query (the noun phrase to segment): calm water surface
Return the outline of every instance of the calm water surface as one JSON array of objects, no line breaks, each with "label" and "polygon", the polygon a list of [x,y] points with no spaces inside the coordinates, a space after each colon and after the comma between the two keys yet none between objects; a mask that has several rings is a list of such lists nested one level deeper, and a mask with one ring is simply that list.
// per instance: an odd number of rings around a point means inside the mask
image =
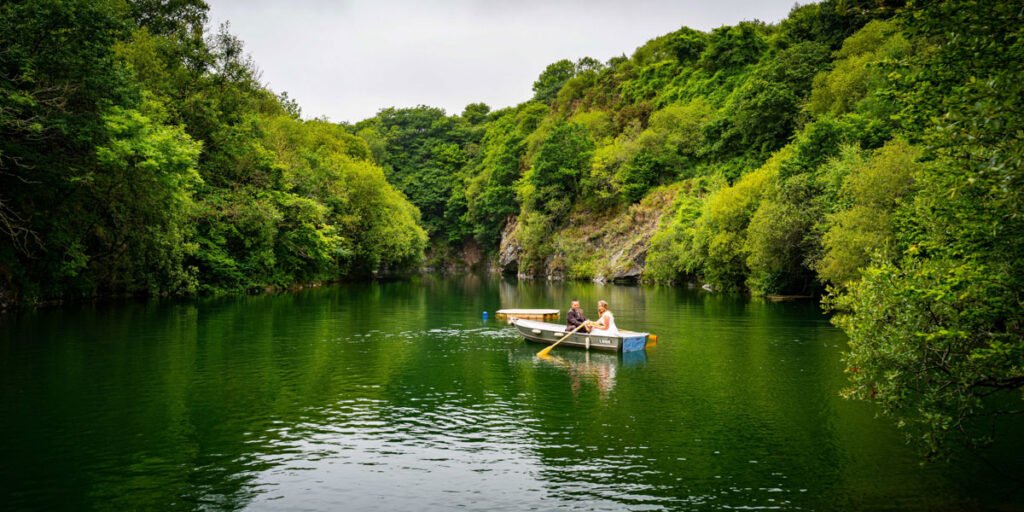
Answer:
[{"label": "calm water surface", "polygon": [[[840,354],[847,342],[812,303],[778,304],[682,289],[606,286],[584,283],[515,283],[491,277],[341,285],[291,294],[180,303],[144,303],[69,308],[0,315],[0,509],[504,510],[689,510],[766,509],[1021,510],[1024,499],[1022,485],[1004,474],[1020,471],[1020,443],[992,451],[989,464],[971,455],[953,463],[920,467],[916,453],[888,422],[875,419],[873,406],[841,400],[837,393],[844,384]],[[565,307],[571,298],[581,298],[592,317],[597,299],[609,300],[620,327],[658,333],[660,341],[643,353],[623,356],[556,348],[550,362],[533,358],[539,346],[527,343],[492,316],[503,307]],[[1019,428],[1006,437],[1021,439]]]}]

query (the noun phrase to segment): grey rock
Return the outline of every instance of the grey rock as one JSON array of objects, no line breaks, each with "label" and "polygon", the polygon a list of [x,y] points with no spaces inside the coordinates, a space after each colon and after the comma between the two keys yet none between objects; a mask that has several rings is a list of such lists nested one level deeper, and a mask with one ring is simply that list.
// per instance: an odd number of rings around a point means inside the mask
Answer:
[{"label": "grey rock", "polygon": [[522,249],[516,237],[516,231],[518,226],[518,222],[514,217],[510,217],[502,231],[502,236],[499,248],[498,261],[499,267],[503,273],[518,273],[520,256]]}]

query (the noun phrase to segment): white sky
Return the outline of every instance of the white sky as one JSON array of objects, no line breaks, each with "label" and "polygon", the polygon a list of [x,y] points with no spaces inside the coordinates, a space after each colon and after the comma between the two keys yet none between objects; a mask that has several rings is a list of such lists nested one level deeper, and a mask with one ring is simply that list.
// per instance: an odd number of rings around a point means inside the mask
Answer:
[{"label": "white sky", "polygon": [[753,18],[772,23],[786,17],[795,0],[618,0],[209,0],[212,25],[229,20],[232,33],[241,38],[263,74],[263,80],[276,92],[287,91],[300,105],[306,118],[325,116],[334,121],[357,121],[374,115],[380,108],[425,105],[442,107],[450,114],[459,114],[467,103],[482,101],[496,109],[524,102],[532,96],[532,83],[548,64],[563,58],[593,57],[603,62],[616,55],[629,55],[646,41],[685,26],[705,30]]}]

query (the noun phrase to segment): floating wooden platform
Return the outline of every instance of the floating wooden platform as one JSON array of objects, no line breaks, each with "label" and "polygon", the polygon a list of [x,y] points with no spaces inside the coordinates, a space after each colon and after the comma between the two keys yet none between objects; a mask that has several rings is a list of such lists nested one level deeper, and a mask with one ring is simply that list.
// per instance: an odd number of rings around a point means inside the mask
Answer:
[{"label": "floating wooden platform", "polygon": [[498,320],[520,319],[542,321],[557,320],[560,315],[560,311],[556,309],[501,309],[496,312],[496,316]]}]

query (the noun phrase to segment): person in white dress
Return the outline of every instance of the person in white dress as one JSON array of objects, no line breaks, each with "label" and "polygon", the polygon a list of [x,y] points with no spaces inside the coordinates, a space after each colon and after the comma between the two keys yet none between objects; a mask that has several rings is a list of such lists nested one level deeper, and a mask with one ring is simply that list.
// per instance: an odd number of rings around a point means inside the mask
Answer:
[{"label": "person in white dress", "polygon": [[606,301],[600,300],[598,303],[598,308],[599,318],[596,322],[588,321],[587,324],[590,329],[589,334],[600,336],[618,336],[619,332],[615,324],[613,315],[609,309]]}]

